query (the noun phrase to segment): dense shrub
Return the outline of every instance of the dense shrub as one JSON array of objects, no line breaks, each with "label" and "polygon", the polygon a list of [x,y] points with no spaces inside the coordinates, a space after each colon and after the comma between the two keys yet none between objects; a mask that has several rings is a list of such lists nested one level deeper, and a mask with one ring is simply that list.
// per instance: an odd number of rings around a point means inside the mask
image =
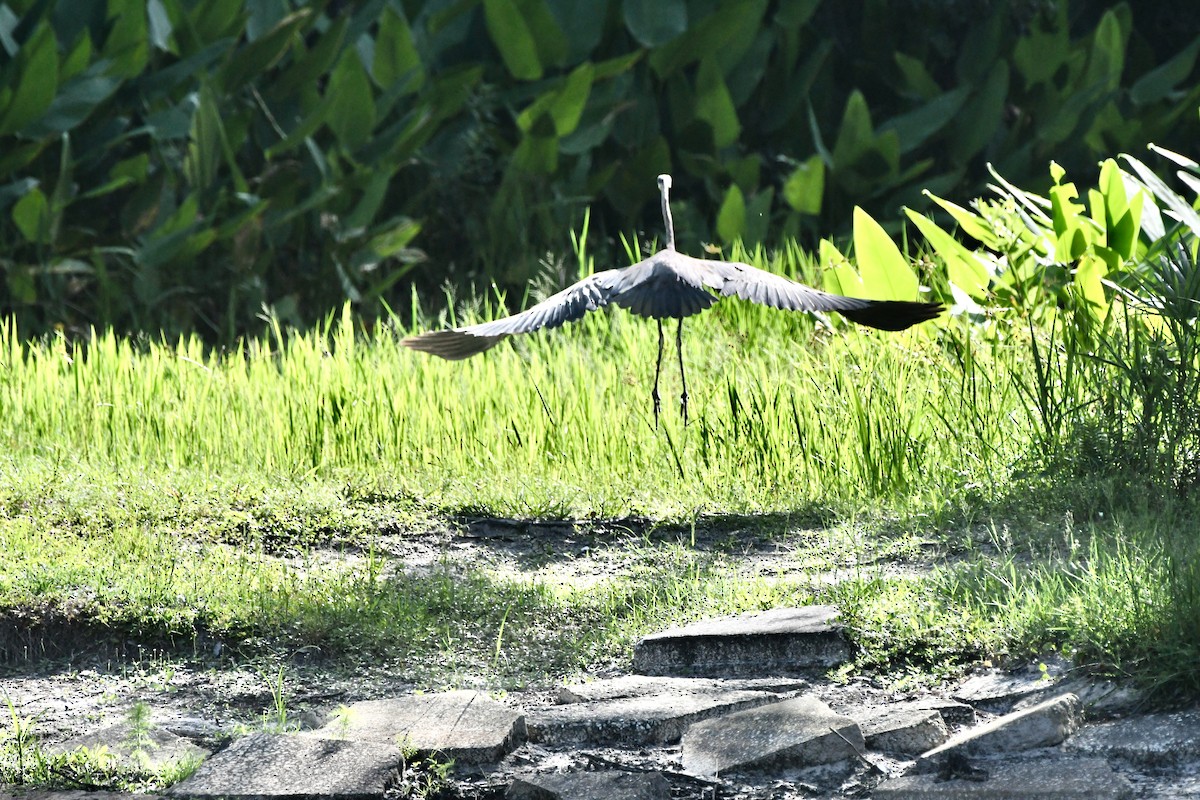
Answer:
[{"label": "dense shrub", "polygon": [[228,342],[267,309],[288,323],[306,324],[349,297],[369,316],[414,276],[429,284],[480,276],[513,286],[532,277],[544,252],[561,252],[588,205],[600,240],[643,227],[654,235],[654,174],[673,170],[679,192],[677,222],[686,241],[760,241],[783,234],[812,238],[848,229],[855,204],[886,221],[903,205],[923,206],[923,188],[953,198],[977,192],[990,159],[1015,183],[1040,178],[1050,157],[1077,171],[1151,140],[1184,150],[1197,133],[1196,59],[1200,44],[1156,16],[1136,17],[1127,4],[907,0],[903,3],[802,0],[582,0],[571,4],[537,0],[370,0],[364,3],[224,0],[8,0],[0,9],[0,314],[15,313],[25,332],[98,323],[128,329],[198,330]]}]

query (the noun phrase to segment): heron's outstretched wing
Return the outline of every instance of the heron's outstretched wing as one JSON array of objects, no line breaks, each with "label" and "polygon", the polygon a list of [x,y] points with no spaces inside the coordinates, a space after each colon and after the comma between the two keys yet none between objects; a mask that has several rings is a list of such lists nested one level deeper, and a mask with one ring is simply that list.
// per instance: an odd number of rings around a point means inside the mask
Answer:
[{"label": "heron's outstretched wing", "polygon": [[821,291],[743,263],[691,259],[694,269],[707,271],[706,283],[725,296],[734,296],[778,309],[801,311],[835,311],[860,324],[889,331],[898,331],[937,317],[945,308],[939,303],[908,301],[883,301],[849,297]]},{"label": "heron's outstretched wing", "polygon": [[608,270],[589,276],[522,312],[493,321],[459,328],[427,332],[405,338],[400,343],[404,346],[452,360],[464,359],[493,347],[509,335],[530,332],[545,328],[554,328],[579,319],[586,313],[607,305],[613,297],[615,280],[622,270]]}]

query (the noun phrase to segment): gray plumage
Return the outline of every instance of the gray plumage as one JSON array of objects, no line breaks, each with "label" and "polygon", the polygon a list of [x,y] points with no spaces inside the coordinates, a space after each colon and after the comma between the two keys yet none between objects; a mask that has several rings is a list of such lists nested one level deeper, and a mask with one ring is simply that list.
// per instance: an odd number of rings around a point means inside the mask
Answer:
[{"label": "gray plumage", "polygon": [[[558,327],[611,303],[644,317],[659,320],[659,367],[662,353],[662,319],[679,319],[678,341],[681,348],[682,320],[709,308],[721,298],[733,296],[778,309],[793,311],[835,311],[862,325],[897,332],[940,315],[944,307],[938,303],[869,300],[827,293],[743,263],[692,258],[675,250],[673,226],[669,204],[670,175],[658,176],[666,235],[665,248],[632,266],[595,273],[520,313],[489,322],[453,329],[428,332],[403,339],[404,346],[452,360],[463,359],[491,348],[510,335]],[[657,370],[654,393],[656,420],[658,411]],[[683,413],[686,421],[686,387],[683,397]]]}]

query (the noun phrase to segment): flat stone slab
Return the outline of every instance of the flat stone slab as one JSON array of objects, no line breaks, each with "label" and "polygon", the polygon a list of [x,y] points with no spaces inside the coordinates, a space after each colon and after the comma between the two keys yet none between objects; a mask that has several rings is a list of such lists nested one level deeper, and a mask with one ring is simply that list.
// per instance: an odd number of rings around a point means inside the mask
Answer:
[{"label": "flat stone slab", "polygon": [[949,738],[948,728],[940,713],[934,709],[917,707],[913,704],[895,704],[850,715],[859,724],[867,747],[874,750],[915,756],[941,745]]},{"label": "flat stone slab", "polygon": [[625,675],[616,678],[596,680],[559,688],[555,701],[561,704],[605,701],[633,697],[641,697],[666,694],[724,693],[731,691],[761,691],[785,696],[802,692],[809,688],[808,682],[798,678],[779,677],[757,678],[694,678],[661,676]]},{"label": "flat stone slab", "polygon": [[946,780],[934,775],[911,775],[889,779],[875,788],[871,796],[880,800],[1123,800],[1133,796],[1133,788],[1129,781],[1114,771],[1103,759],[1081,758],[1064,758],[1030,762],[982,763],[978,765],[989,774],[986,780],[972,780],[957,778]]},{"label": "flat stone slab", "polygon": [[759,675],[782,671],[787,672],[836,666],[851,658],[850,646],[834,621],[839,611],[830,605],[775,609],[763,612],[709,620],[648,635],[634,646],[634,670],[647,675],[728,676]]},{"label": "flat stone slab", "polygon": [[1187,711],[1174,713],[1155,714],[1087,726],[1065,746],[1070,751],[1087,755],[1124,758],[1147,766],[1158,766],[1197,761],[1200,757],[1200,712]]},{"label": "flat stone slab", "polygon": [[832,763],[856,757],[865,746],[859,726],[850,718],[837,714],[815,697],[805,696],[696,723],[689,728],[682,740],[682,762],[684,771],[698,775],[717,775],[733,770],[765,768],[772,766],[802,767]]},{"label": "flat stone slab", "polygon": [[935,697],[929,697],[912,701],[906,704],[911,707],[919,710],[934,710],[938,712],[948,726],[968,726],[977,724],[978,715],[975,708],[971,705],[950,699],[946,699]]},{"label": "flat stone slab", "polygon": [[122,721],[88,734],[74,737],[52,748],[54,752],[67,752],[82,748],[94,751],[104,750],[118,763],[126,767],[160,769],[167,766],[190,760],[200,761],[208,757],[212,752],[155,724],[139,732],[128,721]]},{"label": "flat stone slab", "polygon": [[408,696],[400,698],[356,702],[313,734],[318,737],[390,744],[413,748],[420,753],[451,758],[460,763],[478,764],[498,761],[526,740],[526,727],[524,715],[491,699],[484,693],[466,690]]},{"label": "flat stone slab", "polygon": [[992,672],[971,677],[962,683],[952,694],[954,699],[967,704],[992,710],[1006,708],[1025,698],[1043,695],[1053,690],[1055,681],[1044,677],[1039,673],[1034,673],[1027,670],[1015,673]]},{"label": "flat stone slab", "polygon": [[1033,707],[1001,716],[975,727],[964,730],[940,746],[923,754],[917,761],[914,768],[916,772],[936,771],[949,760],[962,756],[1010,753],[1059,744],[1082,726],[1082,714],[1078,697],[1068,693],[1045,701]]},{"label": "flat stone slab", "polygon": [[187,798],[246,798],[287,798],[291,800],[310,798],[382,798],[386,788],[394,782],[403,763],[403,755],[396,745],[327,739],[305,736],[260,733],[240,738],[209,759],[191,776],[168,790],[169,796]]},{"label": "flat stone slab", "polygon": [[596,742],[611,746],[634,746],[671,744],[677,742],[690,725],[704,719],[745,709],[777,702],[780,697],[774,693],[757,691],[735,691],[721,692],[704,691],[619,698],[611,700],[565,704],[530,711],[526,719],[529,740],[536,743],[554,745]]},{"label": "flat stone slab", "polygon": [[671,795],[670,785],[660,772],[638,772],[604,771],[521,776],[512,782],[505,796],[507,800],[667,800]]}]

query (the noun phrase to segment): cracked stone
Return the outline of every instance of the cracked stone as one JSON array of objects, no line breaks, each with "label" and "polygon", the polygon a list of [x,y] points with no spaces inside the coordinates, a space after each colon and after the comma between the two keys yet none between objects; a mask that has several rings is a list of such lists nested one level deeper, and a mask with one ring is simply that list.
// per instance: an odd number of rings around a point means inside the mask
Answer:
[{"label": "cracked stone", "polygon": [[667,800],[671,795],[670,786],[660,772],[633,772],[607,771],[603,772],[585,772],[522,776],[513,781],[506,794],[507,800]]},{"label": "cracked stone", "polygon": [[530,711],[526,721],[530,742],[554,745],[587,742],[602,742],[608,745],[639,746],[653,744],[668,744],[678,741],[690,724],[715,716],[777,702],[780,696],[769,692],[749,691],[675,693],[592,702],[572,703]]},{"label": "cracked stone", "polygon": [[1072,694],[1064,694],[1027,709],[997,717],[983,724],[962,731],[940,746],[923,754],[916,762],[915,772],[935,771],[949,760],[965,756],[1016,752],[1060,744],[1082,725],[1082,714],[1078,698]]},{"label": "cracked stone", "polygon": [[495,762],[520,745],[526,739],[526,727],[524,715],[491,699],[481,692],[460,690],[442,693],[413,695],[400,698],[364,701],[352,705],[313,734],[318,737],[356,741],[386,743],[410,747],[423,754],[451,758],[460,763],[478,764]]},{"label": "cracked stone", "polygon": [[981,763],[981,771],[987,775],[983,780],[959,778],[944,779],[940,776],[927,774],[911,775],[889,779],[875,788],[872,797],[881,800],[1125,800],[1132,796],[1133,788],[1129,781],[1117,773],[1102,759],[1054,758],[1031,762]]},{"label": "cracked stone", "polygon": [[387,787],[394,782],[403,763],[403,755],[398,747],[379,743],[342,741],[305,736],[260,733],[240,738],[209,759],[191,776],[168,790],[168,796],[183,798],[225,798],[232,800],[259,798],[286,798],[290,800],[303,800],[307,798],[382,798]]},{"label": "cracked stone", "polygon": [[649,675],[723,676],[760,675],[774,671],[788,672],[836,666],[851,658],[850,646],[841,633],[841,628],[833,622],[839,612],[833,606],[812,606],[799,608],[785,608],[705,621],[648,635],[636,644],[634,654],[634,670]]},{"label": "cracked stone", "polygon": [[696,723],[689,728],[682,740],[682,763],[685,771],[696,775],[717,775],[728,771],[776,766],[804,767],[841,761],[861,754],[864,744],[860,728],[851,718],[837,714],[816,698],[805,696]]}]

